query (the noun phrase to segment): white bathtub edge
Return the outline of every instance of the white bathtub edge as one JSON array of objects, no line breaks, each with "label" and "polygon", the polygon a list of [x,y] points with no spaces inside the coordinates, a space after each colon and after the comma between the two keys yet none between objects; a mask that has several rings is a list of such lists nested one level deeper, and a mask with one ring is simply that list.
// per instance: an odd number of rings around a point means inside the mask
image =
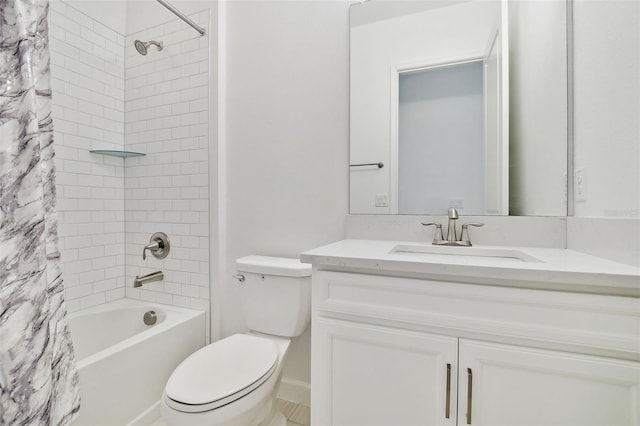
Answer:
[{"label": "white bathtub edge", "polygon": [[154,306],[158,306],[166,309],[166,310],[180,313],[189,314],[195,312],[205,312],[193,309],[179,307],[136,299],[126,298],[121,298],[94,306],[68,313],[67,318],[69,319],[91,313],[101,312],[113,309],[114,306],[123,307],[141,307],[153,305]]},{"label": "white bathtub edge", "polygon": [[205,311],[176,307],[169,305],[132,299],[123,298],[108,303],[77,311],[69,315],[69,319],[93,313],[108,311],[117,307],[121,308],[126,307],[145,307],[160,308],[178,314],[174,322],[163,322],[149,329],[144,331],[142,336],[138,335],[133,336],[103,350],[76,361],[78,369],[91,364],[109,356],[131,345],[131,341],[139,341],[148,339],[156,335],[161,333],[174,325],[178,325],[190,320],[199,316],[205,317]]}]

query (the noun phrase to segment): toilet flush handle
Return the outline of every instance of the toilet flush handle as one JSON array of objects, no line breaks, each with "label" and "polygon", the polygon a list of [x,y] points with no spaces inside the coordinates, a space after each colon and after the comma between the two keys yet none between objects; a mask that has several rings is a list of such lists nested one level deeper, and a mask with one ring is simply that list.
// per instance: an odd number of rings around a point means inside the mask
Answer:
[{"label": "toilet flush handle", "polygon": [[235,274],[231,276],[236,279],[241,283],[245,281],[245,279],[244,275],[239,274]]}]

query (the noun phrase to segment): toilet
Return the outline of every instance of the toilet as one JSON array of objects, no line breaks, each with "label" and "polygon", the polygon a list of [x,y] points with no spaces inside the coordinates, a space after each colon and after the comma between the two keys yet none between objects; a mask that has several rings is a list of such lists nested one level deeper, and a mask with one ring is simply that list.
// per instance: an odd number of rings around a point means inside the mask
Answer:
[{"label": "toilet", "polygon": [[244,319],[249,332],[244,334],[236,334],[217,341],[197,351],[184,360],[173,372],[167,382],[161,400],[161,412],[163,420],[169,425],[182,426],[198,425],[255,426],[286,426],[286,419],[275,407],[275,399],[280,382],[283,364],[292,338],[300,335],[310,323],[311,267],[294,259],[251,255],[236,260],[237,276],[241,292]]}]

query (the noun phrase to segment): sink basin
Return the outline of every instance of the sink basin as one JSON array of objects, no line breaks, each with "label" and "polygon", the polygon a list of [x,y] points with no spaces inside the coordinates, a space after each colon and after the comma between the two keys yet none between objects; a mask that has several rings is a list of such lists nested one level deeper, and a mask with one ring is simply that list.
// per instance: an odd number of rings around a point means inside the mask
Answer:
[{"label": "sink basin", "polygon": [[480,248],[474,247],[439,246],[417,245],[397,245],[388,253],[393,254],[429,256],[434,257],[434,260],[444,260],[448,259],[471,260],[490,262],[497,260],[501,262],[531,262],[540,263],[540,260],[517,249],[494,248],[484,247]]}]

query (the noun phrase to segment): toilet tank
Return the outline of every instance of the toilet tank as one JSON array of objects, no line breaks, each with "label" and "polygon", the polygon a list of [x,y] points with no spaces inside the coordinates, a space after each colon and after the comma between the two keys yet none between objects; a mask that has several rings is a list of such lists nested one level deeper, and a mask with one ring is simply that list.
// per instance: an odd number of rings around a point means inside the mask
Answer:
[{"label": "toilet tank", "polygon": [[246,325],[250,330],[273,335],[287,337],[299,336],[310,323],[311,295],[311,265],[301,263],[298,259],[251,255],[236,260],[236,267],[240,275],[244,276],[244,281],[239,283],[241,292],[243,311]]}]

